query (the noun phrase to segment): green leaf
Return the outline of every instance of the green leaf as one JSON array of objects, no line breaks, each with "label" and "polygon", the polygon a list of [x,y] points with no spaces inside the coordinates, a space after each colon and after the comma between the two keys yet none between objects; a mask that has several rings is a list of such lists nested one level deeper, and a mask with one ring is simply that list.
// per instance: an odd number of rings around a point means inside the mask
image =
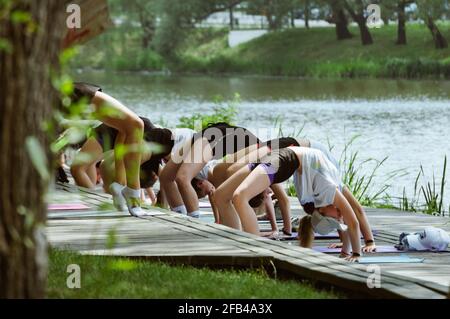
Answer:
[{"label": "green leaf", "polygon": [[41,177],[44,181],[49,181],[50,175],[48,168],[48,162],[47,157],[43,148],[37,138],[33,136],[27,138],[25,143],[28,154],[33,165],[38,172]]},{"label": "green leaf", "polygon": [[8,53],[9,54],[13,52],[13,48],[11,44],[8,40],[1,38],[0,39],[0,51],[4,51]]},{"label": "green leaf", "polygon": [[11,21],[15,24],[27,23],[31,21],[32,19],[30,12],[22,11],[17,10],[17,11],[12,12],[11,17]]}]

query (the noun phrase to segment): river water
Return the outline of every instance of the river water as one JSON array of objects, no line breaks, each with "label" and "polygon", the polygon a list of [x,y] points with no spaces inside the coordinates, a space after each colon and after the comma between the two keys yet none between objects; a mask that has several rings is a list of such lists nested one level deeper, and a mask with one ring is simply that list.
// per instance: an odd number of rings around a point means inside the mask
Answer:
[{"label": "river water", "polygon": [[[359,160],[372,158],[380,160],[389,157],[375,177],[375,188],[385,184],[385,179],[392,171],[403,170],[392,182],[389,195],[400,197],[405,186],[408,195],[412,196],[415,180],[421,164],[429,181],[434,171],[439,186],[443,167],[444,155],[450,156],[450,81],[422,80],[418,81],[374,79],[306,79],[263,77],[231,77],[160,75],[132,73],[78,72],[74,74],[74,79],[94,83],[103,87],[104,91],[114,96],[139,114],[170,127],[177,125],[180,116],[188,116],[194,112],[211,112],[214,98],[218,96],[231,100],[237,92],[240,96],[239,111],[237,124],[248,127],[263,139],[279,134],[274,124],[277,119],[281,119],[284,135],[299,134],[333,146],[333,152],[339,159],[345,146],[355,135],[359,136],[352,145],[351,150],[358,151]],[[446,208],[450,200],[450,180],[446,186]],[[361,174],[368,174],[373,164],[360,167]]]}]

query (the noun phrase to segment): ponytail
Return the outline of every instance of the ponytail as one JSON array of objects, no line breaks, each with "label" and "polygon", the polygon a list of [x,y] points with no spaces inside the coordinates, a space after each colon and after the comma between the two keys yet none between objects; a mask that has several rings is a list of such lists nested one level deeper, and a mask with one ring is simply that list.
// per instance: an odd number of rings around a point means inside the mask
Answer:
[{"label": "ponytail", "polygon": [[301,247],[308,248],[312,248],[314,237],[314,233],[312,225],[312,217],[311,215],[307,215],[301,219],[299,224],[298,233],[300,244]]}]

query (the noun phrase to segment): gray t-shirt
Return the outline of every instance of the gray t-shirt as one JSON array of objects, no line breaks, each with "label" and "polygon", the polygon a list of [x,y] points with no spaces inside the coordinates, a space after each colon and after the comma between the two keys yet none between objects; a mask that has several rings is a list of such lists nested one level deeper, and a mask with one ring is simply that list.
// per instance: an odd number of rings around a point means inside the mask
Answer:
[{"label": "gray t-shirt", "polygon": [[334,203],[334,198],[336,193],[336,189],[342,190],[342,184],[339,172],[337,168],[327,157],[322,151],[311,148],[303,148],[304,153],[302,157],[302,175],[299,175],[298,170],[294,175],[294,183],[299,201],[302,205],[312,201],[316,207],[325,207]]}]

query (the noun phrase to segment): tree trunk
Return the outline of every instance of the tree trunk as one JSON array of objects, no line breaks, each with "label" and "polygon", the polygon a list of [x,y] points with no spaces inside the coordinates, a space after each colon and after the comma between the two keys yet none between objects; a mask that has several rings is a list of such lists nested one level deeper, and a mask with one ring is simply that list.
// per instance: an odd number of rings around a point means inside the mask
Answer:
[{"label": "tree trunk", "polygon": [[9,42],[12,50],[0,50],[0,109],[2,113],[0,120],[0,241],[0,298],[45,298],[47,270],[47,250],[44,225],[46,218],[46,208],[43,197],[48,187],[48,181],[44,182],[31,161],[25,146],[27,137],[35,137],[45,148],[48,164],[51,158],[48,150],[49,136],[42,131],[42,123],[52,118],[52,107],[57,103],[57,93],[51,85],[50,66],[56,67],[64,29],[64,16],[66,11],[65,1],[55,0],[16,0],[13,9],[31,13],[32,21],[39,28],[32,28],[26,23],[12,23],[7,14],[0,22],[0,36]]},{"label": "tree trunk", "polygon": [[309,29],[310,25],[309,27],[310,11],[309,4],[309,0],[305,0],[304,14],[305,22],[305,28]]},{"label": "tree trunk", "polygon": [[139,15],[140,21],[141,26],[143,30],[142,43],[142,47],[145,49],[149,48],[150,45],[153,39],[154,35],[156,31],[154,18],[152,15],[145,11],[140,11]]},{"label": "tree trunk", "polygon": [[366,24],[366,21],[362,7],[362,3],[361,2],[361,7],[357,14],[345,0],[344,4],[346,9],[349,13],[354,21],[357,23],[360,30],[361,42],[364,45],[368,45],[373,44],[373,40],[368,28]]},{"label": "tree trunk", "polygon": [[398,4],[397,10],[398,18],[398,25],[397,40],[396,44],[399,45],[405,45],[407,44],[406,31],[406,22],[405,5],[404,1],[400,1]]},{"label": "tree trunk", "polygon": [[234,21],[233,6],[230,6],[229,11],[229,17],[230,23],[229,21],[230,29],[231,30],[235,29],[234,28]]},{"label": "tree trunk", "polygon": [[357,22],[357,23],[360,29],[361,41],[363,45],[368,45],[373,44],[373,40],[368,28],[366,24],[366,21],[362,15]]},{"label": "tree trunk", "polygon": [[348,22],[344,12],[342,9],[340,9],[334,12],[335,16],[336,32],[337,39],[340,40],[349,39],[353,37],[348,28]]},{"label": "tree trunk", "polygon": [[437,26],[434,22],[432,18],[433,17],[428,16],[426,19],[426,24],[432,34],[436,49],[443,49],[448,47],[448,43],[446,39],[441,33]]}]

